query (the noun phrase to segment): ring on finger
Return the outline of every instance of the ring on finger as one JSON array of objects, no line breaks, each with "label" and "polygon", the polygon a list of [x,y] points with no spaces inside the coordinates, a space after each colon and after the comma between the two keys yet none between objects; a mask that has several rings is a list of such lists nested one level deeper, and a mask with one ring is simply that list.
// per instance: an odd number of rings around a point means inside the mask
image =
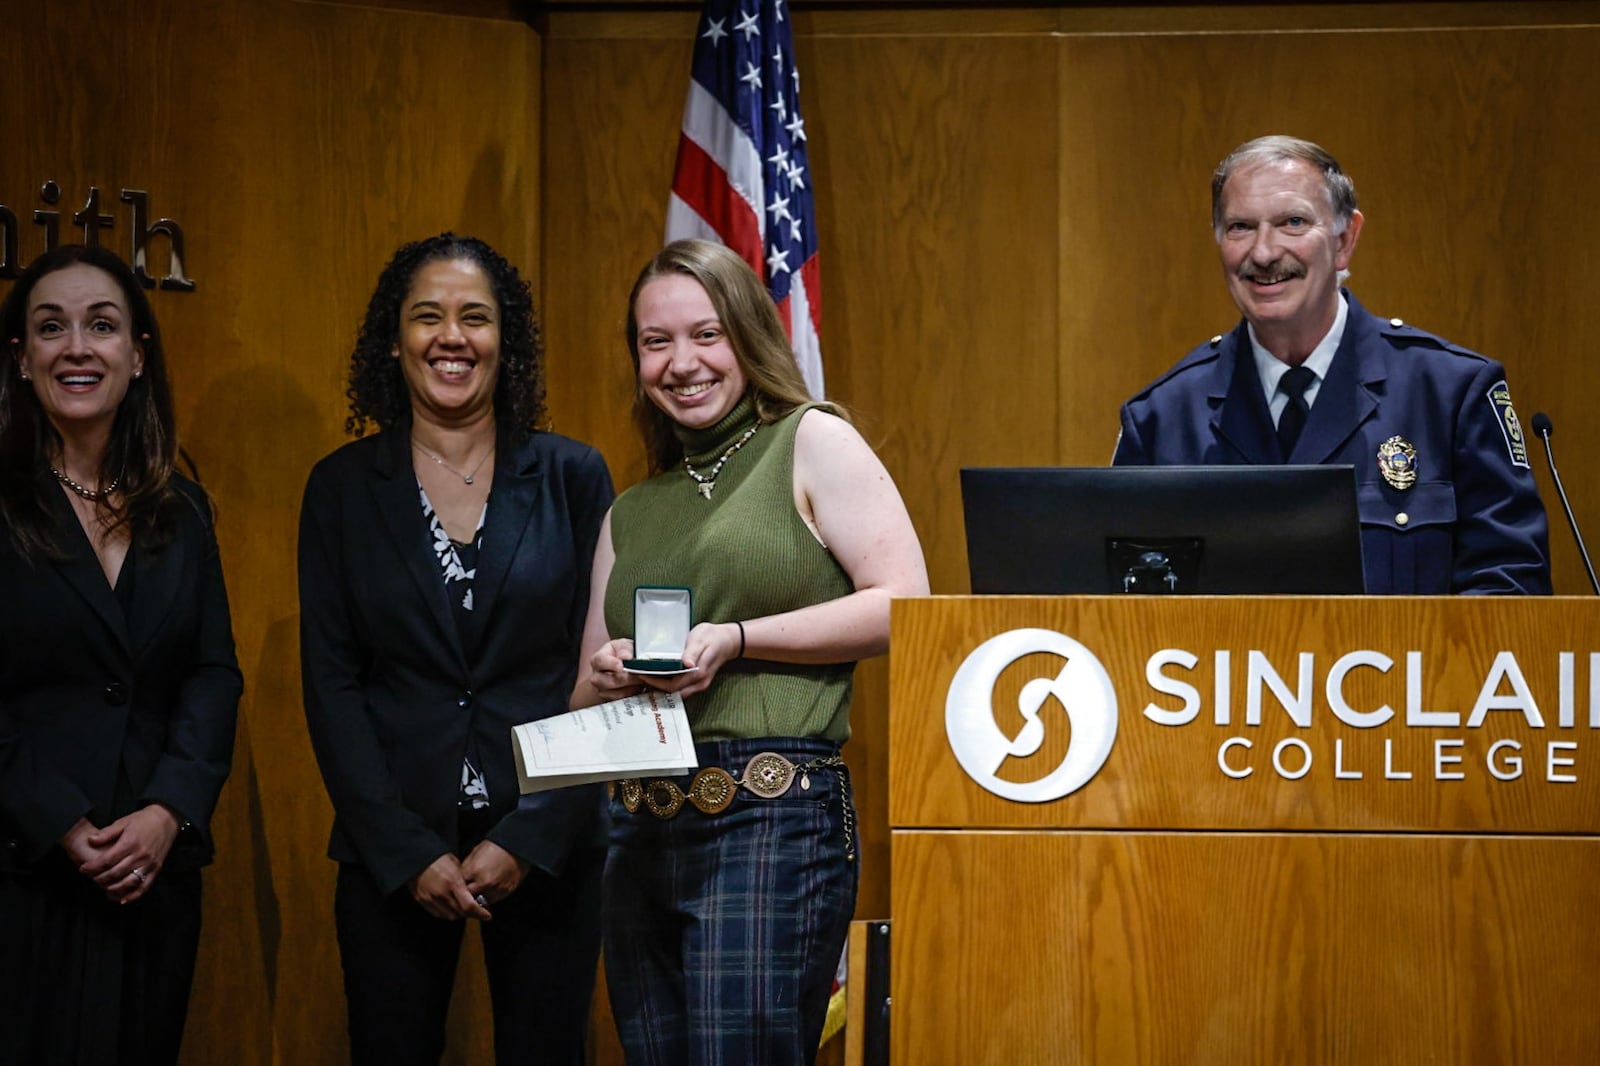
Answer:
[{"label": "ring on finger", "polygon": [[132,874],[139,882],[144,883],[147,879],[145,873],[139,868],[134,868]]}]

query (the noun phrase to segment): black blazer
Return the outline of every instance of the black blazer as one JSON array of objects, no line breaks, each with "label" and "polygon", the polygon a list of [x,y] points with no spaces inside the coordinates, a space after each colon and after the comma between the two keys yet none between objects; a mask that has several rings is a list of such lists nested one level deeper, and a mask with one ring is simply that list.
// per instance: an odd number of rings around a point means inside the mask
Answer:
[{"label": "black blazer", "polygon": [[500,446],[474,583],[473,635],[458,633],[421,505],[406,426],[352,442],[321,461],[310,474],[301,511],[299,554],[302,682],[310,736],[336,813],[328,853],[336,861],[362,863],[386,893],[398,889],[442,854],[456,851],[461,770],[470,739],[474,740],[489,793],[492,840],[519,858],[556,875],[574,847],[603,844],[606,830],[600,786],[566,789],[519,799],[510,735],[514,725],[566,711],[575,678],[595,544],[614,491],[603,459],[587,446],[552,433],[536,432],[521,446]]},{"label": "black blazer", "polygon": [[0,761],[0,870],[22,870],[44,858],[81,816],[102,826],[153,801],[169,806],[191,825],[167,860],[168,869],[204,865],[213,855],[208,823],[231,764],[237,707],[242,690],[218,551],[206,497],[192,481],[175,477],[175,539],[159,551],[137,541],[129,558],[134,599],[125,614],[70,506],[52,480],[44,493],[67,546],[64,559],[31,564],[18,554],[7,535],[0,533]]}]

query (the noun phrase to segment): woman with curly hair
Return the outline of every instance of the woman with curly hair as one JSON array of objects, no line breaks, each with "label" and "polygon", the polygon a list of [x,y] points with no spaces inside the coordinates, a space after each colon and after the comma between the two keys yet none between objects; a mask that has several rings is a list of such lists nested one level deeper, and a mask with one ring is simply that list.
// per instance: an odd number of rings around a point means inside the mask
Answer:
[{"label": "woman with curly hair", "polygon": [[178,443],[160,333],[145,293],[127,265],[104,248],[64,244],[37,258],[16,282],[0,310],[0,332],[9,353],[0,375],[0,647],[0,1063],[175,1063],[178,1058],[201,926],[201,868],[212,860],[211,815],[230,768],[241,681],[208,498],[200,487],[177,472]]},{"label": "woman with curly hair", "polygon": [[320,462],[310,475],[301,512],[299,559],[303,692],[310,735],[336,815],[328,855],[339,863],[334,906],[354,1063],[437,1063],[444,1051],[446,1017],[465,919],[480,921],[492,1001],[497,1062],[581,1063],[599,941],[598,889],[606,824],[598,785],[519,798],[510,737],[515,724],[565,711],[575,672],[594,544],[614,491],[604,462],[592,448],[544,430],[542,352],[529,289],[513,266],[481,240],[447,233],[401,247],[378,278],[350,363],[346,430],[357,438]]}]

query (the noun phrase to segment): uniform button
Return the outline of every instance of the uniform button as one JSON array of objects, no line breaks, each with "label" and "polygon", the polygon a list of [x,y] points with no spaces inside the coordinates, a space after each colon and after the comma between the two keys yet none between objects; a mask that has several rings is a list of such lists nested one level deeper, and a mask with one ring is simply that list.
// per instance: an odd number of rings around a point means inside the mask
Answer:
[{"label": "uniform button", "polygon": [[1214,347],[1219,346],[1223,340],[1222,335],[1215,335],[1210,339],[1209,344]]},{"label": "uniform button", "polygon": [[1398,317],[1394,317],[1389,320],[1391,326],[1397,328],[1403,326],[1404,324],[1403,320]]},{"label": "uniform button", "polygon": [[1408,514],[1404,512],[1399,512],[1395,517],[1396,524],[1400,526],[1405,526],[1409,520]]},{"label": "uniform button", "polygon": [[104,694],[105,703],[112,706],[122,706],[128,702],[128,691],[127,686],[120,682],[114,682],[106,686]]},{"label": "uniform button", "polygon": [[469,689],[458,701],[458,707],[464,709],[469,707],[472,702],[472,694]]}]

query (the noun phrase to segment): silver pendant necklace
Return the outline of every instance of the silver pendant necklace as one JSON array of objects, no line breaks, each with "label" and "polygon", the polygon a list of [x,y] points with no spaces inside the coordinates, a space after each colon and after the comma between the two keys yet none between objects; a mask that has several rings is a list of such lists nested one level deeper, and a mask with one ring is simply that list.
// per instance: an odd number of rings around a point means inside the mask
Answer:
[{"label": "silver pendant necklace", "polygon": [[443,458],[422,445],[413,438],[412,445],[425,456],[446,470],[462,479],[466,485],[474,485],[474,478],[489,456],[493,454],[495,449],[492,445],[473,467],[471,471],[464,473],[445,462]]},{"label": "silver pendant necklace", "polygon": [[727,461],[748,442],[760,427],[761,423],[755,422],[720,456],[707,474],[700,473],[690,463],[686,454],[684,458],[684,465],[688,474],[696,483],[699,494],[709,501],[716,486],[716,478]]}]

